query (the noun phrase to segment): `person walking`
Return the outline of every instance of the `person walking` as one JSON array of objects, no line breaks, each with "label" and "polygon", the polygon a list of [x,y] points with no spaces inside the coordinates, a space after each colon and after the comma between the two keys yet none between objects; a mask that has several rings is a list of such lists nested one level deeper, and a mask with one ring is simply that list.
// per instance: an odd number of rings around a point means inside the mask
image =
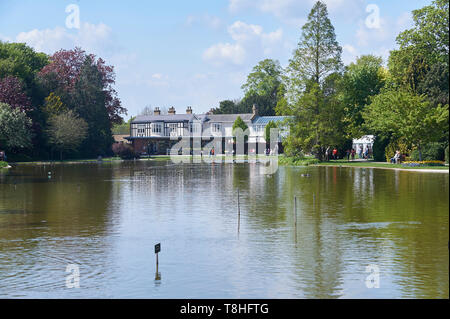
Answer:
[{"label": "person walking", "polygon": [[346,151],[347,162],[348,161],[350,161],[350,156],[351,152],[348,148]]},{"label": "person walking", "polygon": [[355,158],[356,152],[357,151],[353,148],[352,147],[351,154],[352,162]]},{"label": "person walking", "polygon": [[333,156],[333,159],[336,160],[338,159],[338,152],[337,148],[334,148],[332,152]]}]

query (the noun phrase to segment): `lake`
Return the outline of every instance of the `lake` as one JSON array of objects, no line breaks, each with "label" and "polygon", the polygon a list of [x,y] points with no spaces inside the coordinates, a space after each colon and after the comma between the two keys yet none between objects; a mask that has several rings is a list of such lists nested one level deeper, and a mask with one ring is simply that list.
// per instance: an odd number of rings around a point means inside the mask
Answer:
[{"label": "lake", "polygon": [[[280,167],[274,175],[261,174],[261,163],[216,164],[195,163],[175,164],[169,161],[132,161],[128,162],[39,165],[21,165],[0,172],[0,297],[5,298],[449,298],[449,174],[364,168],[312,167]],[[67,288],[68,264],[79,268],[79,288]],[[161,242],[157,280],[154,246]],[[294,197],[297,198],[297,218],[294,217]],[[238,189],[241,219],[238,223]]]}]

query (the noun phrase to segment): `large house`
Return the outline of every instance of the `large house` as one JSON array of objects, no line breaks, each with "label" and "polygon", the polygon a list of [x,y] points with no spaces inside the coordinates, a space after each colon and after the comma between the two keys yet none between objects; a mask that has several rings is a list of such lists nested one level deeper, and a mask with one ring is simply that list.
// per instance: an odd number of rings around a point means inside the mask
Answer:
[{"label": "large house", "polygon": [[[183,138],[190,138],[190,149],[196,150],[192,137],[201,137],[201,147],[213,143],[216,154],[226,154],[235,151],[235,146],[233,142],[232,127],[238,116],[246,123],[249,128],[249,134],[245,148],[246,152],[254,153],[261,152],[266,149],[265,130],[265,126],[271,121],[278,123],[282,122],[288,117],[278,116],[259,116],[257,107],[253,105],[253,112],[245,114],[225,114],[217,115],[208,113],[204,114],[194,114],[191,107],[187,107],[186,114],[177,114],[173,107],[170,108],[167,115],[161,115],[160,108],[155,108],[153,115],[138,116],[131,122],[130,131],[130,136],[126,138],[133,143],[135,151],[143,155],[165,155],[169,153],[173,145],[178,142]],[[281,136],[279,142],[279,147],[281,150]],[[196,148],[200,148],[199,144]]]}]

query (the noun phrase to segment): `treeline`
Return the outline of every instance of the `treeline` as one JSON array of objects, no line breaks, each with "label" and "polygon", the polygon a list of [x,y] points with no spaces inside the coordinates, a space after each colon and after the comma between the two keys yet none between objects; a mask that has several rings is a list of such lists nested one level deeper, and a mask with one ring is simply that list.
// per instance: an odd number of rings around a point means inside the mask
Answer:
[{"label": "treeline", "polygon": [[391,51],[385,68],[382,58],[372,55],[361,56],[353,63],[344,67],[341,58],[342,49],[336,39],[335,30],[329,18],[326,5],[319,1],[314,5],[302,30],[300,41],[286,68],[282,68],[278,62],[270,59],[259,62],[248,76],[247,81],[242,87],[245,94],[243,99],[235,101],[222,101],[214,113],[249,113],[253,104],[257,104],[261,115],[292,115],[289,138],[284,142],[285,151],[292,156],[301,156],[306,153],[312,153],[319,159],[323,159],[326,147],[337,147],[342,153],[351,147],[351,139],[370,134],[377,136],[374,148],[375,159],[382,161],[392,156],[397,149],[417,160],[443,160],[445,147],[448,154],[449,56],[449,0],[434,0],[432,4],[413,12],[414,27],[399,34],[397,38],[398,49]]},{"label": "treeline", "polygon": [[6,150],[9,160],[14,161],[59,159],[63,156],[74,158],[86,158],[109,155],[113,141],[111,130],[112,124],[124,122],[121,115],[126,113],[114,89],[115,79],[114,69],[103,60],[78,48],[71,50],[61,50],[50,56],[36,52],[25,44],[0,42],[0,150]]}]

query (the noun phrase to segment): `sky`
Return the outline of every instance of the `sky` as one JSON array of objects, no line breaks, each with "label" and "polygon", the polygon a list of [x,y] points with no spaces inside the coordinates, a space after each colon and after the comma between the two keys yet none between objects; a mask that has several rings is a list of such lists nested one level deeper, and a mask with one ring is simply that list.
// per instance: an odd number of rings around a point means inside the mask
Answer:
[{"label": "sky", "polygon": [[[0,41],[24,42],[38,51],[51,54],[60,49],[71,49],[77,46],[104,59],[109,64],[114,66],[116,74],[116,89],[124,107],[128,109],[128,118],[137,114],[146,106],[169,108],[174,105],[178,113],[185,113],[186,106],[192,106],[194,113],[203,113],[218,105],[221,100],[242,98],[244,94],[241,88],[252,69],[258,62],[266,58],[277,59],[283,67],[287,66],[301,36],[301,28],[316,0],[214,0],[166,1],[44,0],[0,0]],[[398,33],[413,26],[411,11],[430,4],[432,0],[323,0],[327,5],[330,19],[335,28],[337,39],[343,50],[342,60],[346,65],[365,53],[382,56],[386,61],[390,50],[397,48],[395,40]]]}]

